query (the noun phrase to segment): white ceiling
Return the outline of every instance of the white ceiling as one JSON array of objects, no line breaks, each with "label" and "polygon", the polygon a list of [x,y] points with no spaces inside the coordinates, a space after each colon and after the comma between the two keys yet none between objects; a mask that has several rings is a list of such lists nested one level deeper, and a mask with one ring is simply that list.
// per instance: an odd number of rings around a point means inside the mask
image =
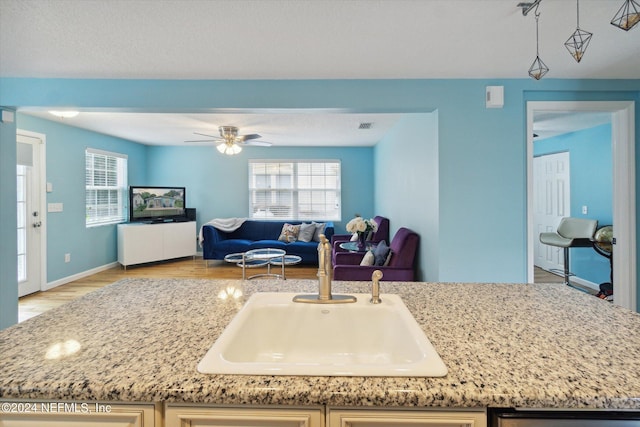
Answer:
[{"label": "white ceiling", "polygon": [[[319,79],[460,78],[527,78],[527,71],[535,56],[535,19],[532,12],[524,18],[516,0],[71,0],[0,0],[0,77],[116,78],[175,79]],[[367,145],[396,120],[396,116],[338,118],[332,114],[315,118],[303,113],[282,117],[258,115],[227,117],[195,115],[167,115],[159,125],[158,116],[91,112],[65,122],[111,134],[122,128],[122,137],[146,143],[181,143],[196,131],[216,132],[217,125],[239,125],[241,133],[259,133],[275,144],[322,144],[340,137],[343,145]],[[623,0],[581,0],[580,5],[580,28],[595,33],[581,64],[576,63],[562,44],[576,28],[576,2],[572,0],[542,0],[540,7],[540,56],[551,69],[546,78],[640,78],[640,30],[622,31],[609,24]],[[357,139],[348,139],[355,120],[377,122],[369,134],[355,133]]]},{"label": "white ceiling", "polygon": [[[83,112],[76,117],[59,119],[47,112],[24,109],[23,112],[35,116],[149,145],[200,145],[204,143],[186,143],[185,141],[207,139],[193,132],[219,136],[218,126],[237,125],[240,134],[260,134],[261,138],[256,141],[271,142],[275,146],[375,146],[402,115],[398,114],[362,114],[303,112],[303,111],[260,114],[248,113],[190,114],[133,113],[115,112]],[[373,123],[369,129],[359,129],[359,124],[366,122]]]}]

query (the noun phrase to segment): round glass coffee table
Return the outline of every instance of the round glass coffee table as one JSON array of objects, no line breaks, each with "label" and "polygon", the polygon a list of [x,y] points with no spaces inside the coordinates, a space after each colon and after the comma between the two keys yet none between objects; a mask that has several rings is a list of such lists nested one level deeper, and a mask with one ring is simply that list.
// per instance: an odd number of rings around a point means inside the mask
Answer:
[{"label": "round glass coffee table", "polygon": [[[269,248],[262,248],[246,251],[248,252],[230,254],[224,257],[225,262],[235,263],[237,266],[242,268],[242,279],[252,279],[258,277],[280,277],[284,279],[284,266],[287,265],[286,256],[286,251],[281,249]],[[252,268],[263,267],[267,266],[267,273],[258,274],[247,277],[246,274],[246,268]],[[271,272],[271,265],[281,265],[282,274],[275,274]],[[279,264],[272,264],[273,260],[279,260]]]},{"label": "round glass coffee table", "polygon": [[295,265],[300,263],[303,259],[299,256],[295,255],[284,255],[286,256],[271,259],[270,264],[274,266],[281,266],[281,275],[282,279],[286,279],[285,274],[285,266]]}]

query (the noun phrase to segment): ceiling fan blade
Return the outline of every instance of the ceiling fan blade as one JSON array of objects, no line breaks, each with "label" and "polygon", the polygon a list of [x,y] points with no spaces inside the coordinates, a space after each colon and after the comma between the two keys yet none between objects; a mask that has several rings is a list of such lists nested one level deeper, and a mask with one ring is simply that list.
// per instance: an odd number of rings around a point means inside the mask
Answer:
[{"label": "ceiling fan blade", "polygon": [[268,147],[272,146],[272,143],[264,141],[246,141],[244,142],[240,142],[241,145],[248,146],[259,146]]},{"label": "ceiling fan blade", "polygon": [[205,139],[203,140],[186,140],[183,142],[188,143],[196,143],[213,142],[219,142],[219,140],[209,139]]},{"label": "ceiling fan blade", "polygon": [[222,138],[218,136],[212,135],[196,132],[194,132],[194,134],[207,137],[212,139],[215,140],[221,140]]},{"label": "ceiling fan blade", "polygon": [[261,137],[261,135],[257,134],[249,134],[247,135],[239,135],[236,139],[243,142],[249,140],[256,139]]}]

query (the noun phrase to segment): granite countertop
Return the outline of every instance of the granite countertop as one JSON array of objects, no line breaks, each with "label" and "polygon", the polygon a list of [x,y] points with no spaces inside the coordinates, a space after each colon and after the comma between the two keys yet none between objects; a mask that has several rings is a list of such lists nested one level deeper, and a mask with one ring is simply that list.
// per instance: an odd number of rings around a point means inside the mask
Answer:
[{"label": "granite countertop", "polygon": [[[316,292],[316,280],[248,280],[126,279],[0,332],[0,398],[26,398],[152,402],[183,402],[227,404],[446,407],[532,407],[640,409],[640,315],[559,284],[381,283],[382,293],[399,293],[448,367],[448,376],[438,378],[247,376],[199,374],[195,367],[250,294],[261,291]],[[333,292],[369,292],[369,286],[362,282],[335,282]],[[241,288],[242,298],[219,298]],[[64,351],[71,348],[72,354],[58,358],[53,350]]]}]

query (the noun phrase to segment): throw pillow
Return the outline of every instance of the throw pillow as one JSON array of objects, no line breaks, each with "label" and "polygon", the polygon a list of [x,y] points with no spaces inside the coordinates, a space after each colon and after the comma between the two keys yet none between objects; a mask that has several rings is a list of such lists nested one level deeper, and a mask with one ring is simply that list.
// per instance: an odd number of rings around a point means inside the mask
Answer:
[{"label": "throw pillow", "polygon": [[294,225],[286,223],[283,226],[281,233],[278,239],[279,241],[288,242],[295,242],[299,233],[300,229],[300,225]]},{"label": "throw pillow", "polygon": [[316,229],[316,228],[315,224],[311,223],[304,223],[300,225],[300,230],[298,235],[297,238],[298,241],[307,242],[311,242],[313,239]]},{"label": "throw pillow", "polygon": [[325,226],[327,224],[323,223],[314,223],[316,222],[312,223],[315,224],[316,228],[313,238],[313,241],[320,242],[320,238],[319,237],[320,234],[324,234]]},{"label": "throw pillow", "polygon": [[378,244],[374,250],[375,262],[375,266],[382,266],[384,265],[390,250],[386,243],[386,241],[382,240]]},{"label": "throw pillow", "polygon": [[391,250],[389,250],[388,254],[384,263],[383,266],[388,266],[390,262],[391,258],[393,254],[393,251]]},{"label": "throw pillow", "polygon": [[375,257],[373,251],[367,251],[362,260],[361,261],[360,266],[370,266],[374,265]]}]

